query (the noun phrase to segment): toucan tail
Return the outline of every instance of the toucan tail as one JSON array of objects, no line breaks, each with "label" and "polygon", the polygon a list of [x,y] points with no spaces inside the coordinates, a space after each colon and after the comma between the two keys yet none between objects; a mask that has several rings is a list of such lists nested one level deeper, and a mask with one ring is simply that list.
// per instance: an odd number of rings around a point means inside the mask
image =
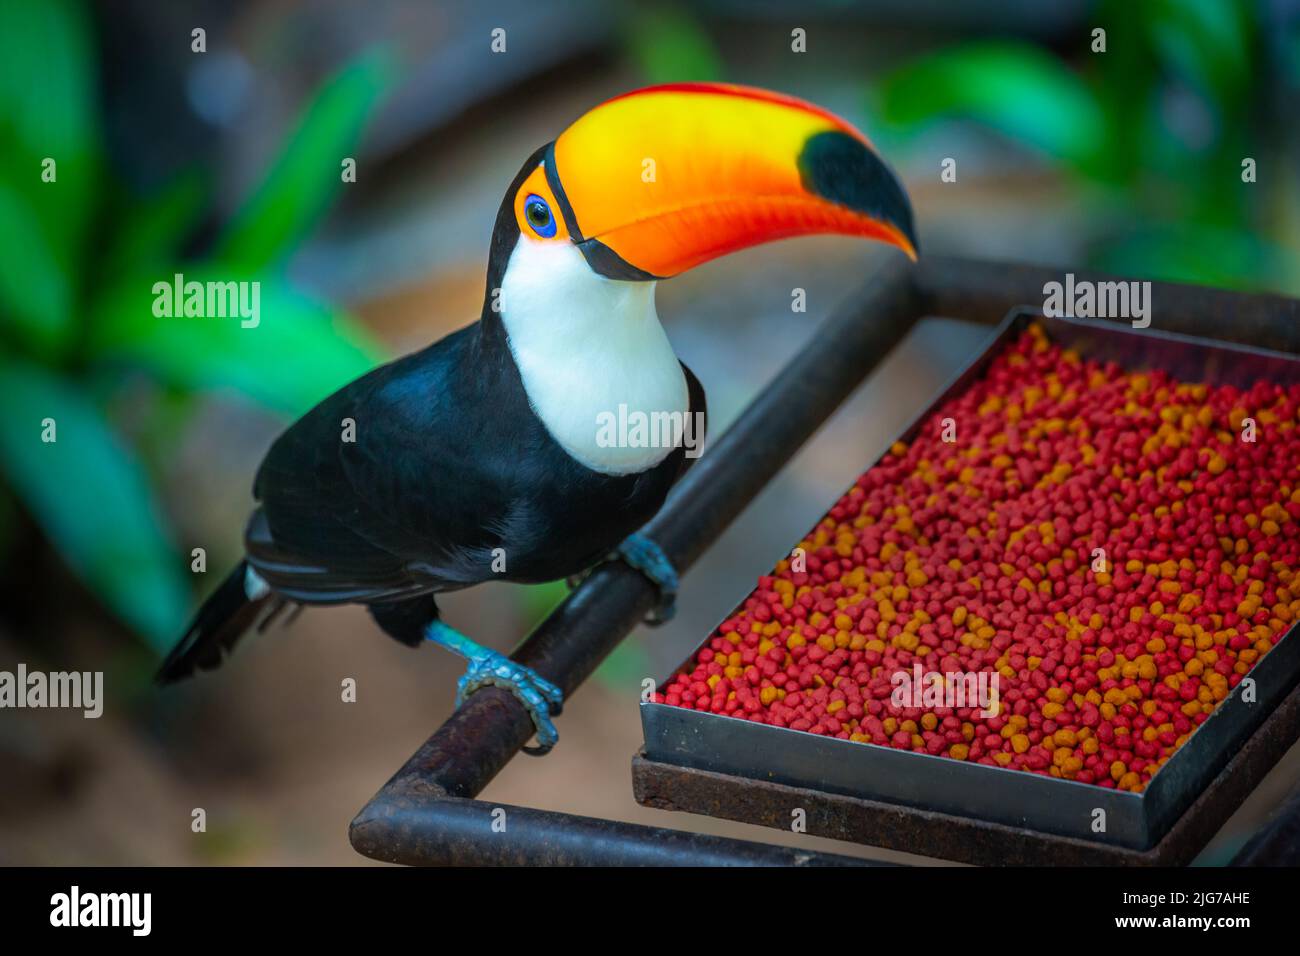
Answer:
[{"label": "toucan tail", "polygon": [[155,678],[158,684],[169,684],[188,678],[198,671],[215,669],[244,634],[255,625],[268,607],[276,614],[286,603],[266,587],[250,598],[247,585],[249,568],[246,561],[241,561],[200,608],[186,633],[163,662]]}]

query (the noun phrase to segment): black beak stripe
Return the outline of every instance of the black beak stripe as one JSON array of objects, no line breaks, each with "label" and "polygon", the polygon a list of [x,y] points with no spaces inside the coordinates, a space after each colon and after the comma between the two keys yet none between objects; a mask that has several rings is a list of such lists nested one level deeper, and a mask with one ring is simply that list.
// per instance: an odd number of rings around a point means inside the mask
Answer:
[{"label": "black beak stripe", "polygon": [[598,239],[584,237],[557,171],[554,153],[555,145],[553,141],[545,148],[543,161],[548,184],[559,206],[571,239],[583,254],[589,265],[596,273],[607,278],[626,281],[654,281],[660,278],[629,263]]},{"label": "black beak stripe", "polygon": [[905,236],[919,255],[920,249],[915,234],[912,210],[907,196],[899,180],[881,158],[857,138],[841,131],[826,131],[810,136],[797,160],[803,187],[810,192],[892,226]]}]

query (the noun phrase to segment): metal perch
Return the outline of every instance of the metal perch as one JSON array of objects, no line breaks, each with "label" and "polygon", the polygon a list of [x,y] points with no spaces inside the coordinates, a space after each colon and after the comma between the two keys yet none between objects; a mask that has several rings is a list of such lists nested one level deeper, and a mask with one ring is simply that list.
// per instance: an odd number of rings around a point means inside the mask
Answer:
[{"label": "metal perch", "polygon": [[[682,571],[688,569],[922,316],[949,316],[993,324],[1018,305],[1042,303],[1044,283],[1061,280],[1061,270],[931,256],[917,265],[890,265],[873,276],[862,291],[824,322],[810,342],[762,392],[674,490],[660,513],[643,529]],[[509,809],[509,840],[492,831],[492,805],[474,799],[531,737],[534,725],[518,701],[506,691],[488,687],[470,697],[371,799],[351,823],[350,839],[357,852],[383,861],[424,865],[563,864],[624,865],[837,865],[862,862],[851,858],[524,808]],[[646,577],[619,562],[599,566],[511,655],[572,694],[653,607],[657,594]],[[1300,302],[1272,295],[1246,295],[1199,287],[1152,283],[1152,293],[1164,330],[1300,353]],[[1242,773],[1212,804],[1219,823],[1229,816],[1300,732],[1295,719],[1268,722],[1258,732],[1274,743]],[[1275,862],[1289,854],[1277,842],[1293,829],[1300,803],[1294,802],[1249,848],[1251,858]],[[915,850],[983,861],[983,855],[924,841]],[[1053,851],[1055,838],[1042,836],[1028,860]],[[1197,851],[1218,828],[1191,827]],[[976,845],[985,834],[964,832],[963,839]],[[1077,272],[1078,278],[1104,282],[1109,277]],[[760,816],[749,822],[773,824]]]}]

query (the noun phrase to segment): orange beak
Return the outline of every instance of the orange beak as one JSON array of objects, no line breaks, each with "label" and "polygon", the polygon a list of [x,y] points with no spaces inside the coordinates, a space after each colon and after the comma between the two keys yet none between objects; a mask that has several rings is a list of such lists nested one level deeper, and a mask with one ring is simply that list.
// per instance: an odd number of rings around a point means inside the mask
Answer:
[{"label": "orange beak", "polygon": [[672,276],[721,255],[776,239],[824,233],[865,237],[895,245],[915,260],[917,248],[910,202],[900,182],[861,133],[836,116],[800,100],[757,89],[731,85],[695,83],[652,87],[617,97],[588,112],[561,134],[547,155],[546,176],[564,215],[569,234],[599,274],[621,279],[652,279]]}]

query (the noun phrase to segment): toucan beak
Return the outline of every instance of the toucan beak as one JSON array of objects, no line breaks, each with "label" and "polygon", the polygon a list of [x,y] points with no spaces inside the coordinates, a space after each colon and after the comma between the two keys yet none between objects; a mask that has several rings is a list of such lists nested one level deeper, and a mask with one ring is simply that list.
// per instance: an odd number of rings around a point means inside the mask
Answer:
[{"label": "toucan beak", "polygon": [[749,87],[699,83],[651,87],[610,100],[582,116],[557,139],[546,163],[548,180],[558,199],[570,234],[596,272],[618,279],[651,279],[672,276],[723,254],[776,239],[822,233],[867,237],[895,245],[915,260],[918,251],[909,199],[900,182],[860,132],[833,114],[793,98]]}]

